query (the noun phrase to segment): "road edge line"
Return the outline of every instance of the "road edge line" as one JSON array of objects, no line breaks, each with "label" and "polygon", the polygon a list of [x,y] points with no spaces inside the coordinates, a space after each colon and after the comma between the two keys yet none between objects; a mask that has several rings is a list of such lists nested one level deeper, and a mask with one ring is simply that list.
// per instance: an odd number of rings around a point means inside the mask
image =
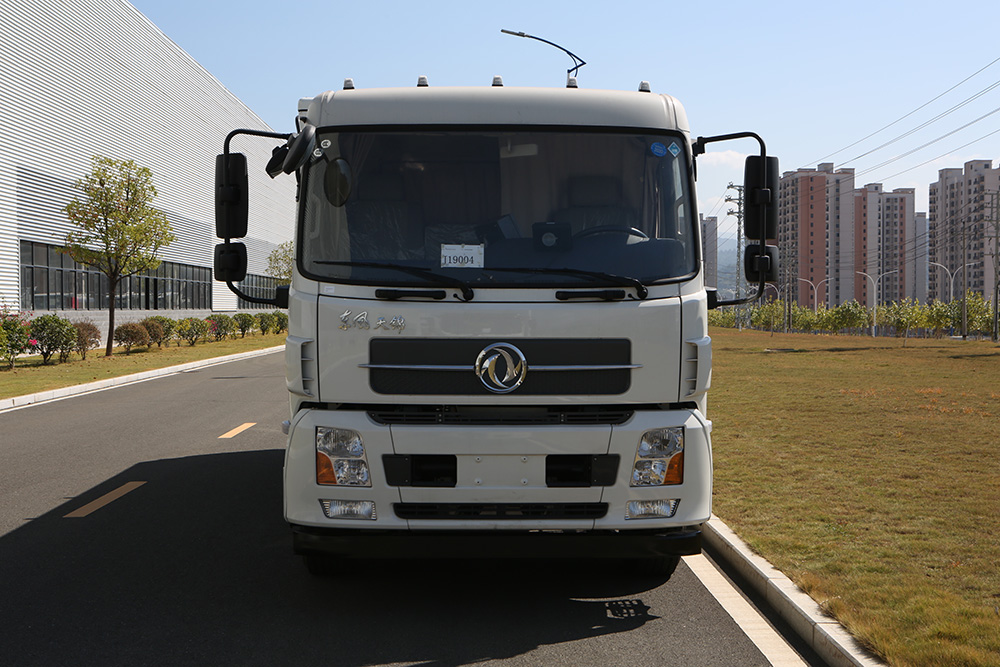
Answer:
[{"label": "road edge line", "polygon": [[825,613],[818,604],[764,558],[753,553],[747,544],[720,519],[713,514],[703,530],[704,539],[716,555],[727,563],[743,577],[814,651],[832,667],[883,667],[887,664],[869,652],[832,617]]},{"label": "road edge line", "polygon": [[93,382],[4,399],[0,399],[0,414],[8,411],[70,397],[103,390],[124,385],[216,365],[275,353],[284,350],[284,345],[196,361]]}]

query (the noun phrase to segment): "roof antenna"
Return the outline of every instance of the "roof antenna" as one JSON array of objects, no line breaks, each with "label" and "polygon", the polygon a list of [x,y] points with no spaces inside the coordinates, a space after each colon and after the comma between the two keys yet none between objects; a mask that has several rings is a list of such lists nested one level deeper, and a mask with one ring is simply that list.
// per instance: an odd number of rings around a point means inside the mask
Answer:
[{"label": "roof antenna", "polygon": [[516,32],[504,29],[500,29],[502,33],[515,36],[536,40],[550,45],[562,51],[571,57],[573,60],[574,67],[567,69],[567,78],[575,77],[577,72],[586,62],[581,58],[559,45],[547,40],[521,32]]}]

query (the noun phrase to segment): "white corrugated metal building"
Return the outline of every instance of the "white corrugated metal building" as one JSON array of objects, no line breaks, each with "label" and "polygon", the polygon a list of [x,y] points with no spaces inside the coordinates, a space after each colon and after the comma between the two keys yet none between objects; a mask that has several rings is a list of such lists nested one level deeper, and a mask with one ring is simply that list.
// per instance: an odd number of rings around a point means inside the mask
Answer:
[{"label": "white corrugated metal building", "polygon": [[[99,277],[57,252],[71,228],[62,209],[76,193],[74,182],[89,172],[92,155],[132,160],[150,169],[159,195],[153,204],[165,212],[177,239],[159,254],[164,264],[153,274],[135,278],[120,287],[118,322],[141,319],[150,311],[175,317],[236,310],[240,304],[226,286],[211,279],[214,233],[214,164],[227,132],[238,127],[268,130],[264,122],[125,0],[0,0],[0,300],[5,306],[38,312],[55,312],[73,319],[89,318],[99,325],[106,325],[106,294]],[[266,258],[278,244],[291,239],[294,220],[294,178],[270,179],[262,172],[274,142],[240,137],[233,141],[233,150],[248,153],[251,180],[248,291],[260,294],[252,287],[266,285]]]}]

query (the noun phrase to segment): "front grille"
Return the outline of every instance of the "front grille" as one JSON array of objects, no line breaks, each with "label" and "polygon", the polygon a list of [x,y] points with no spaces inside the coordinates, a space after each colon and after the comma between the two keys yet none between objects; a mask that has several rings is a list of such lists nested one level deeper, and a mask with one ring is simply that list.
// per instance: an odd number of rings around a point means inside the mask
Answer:
[{"label": "front grille", "polygon": [[634,415],[634,409],[614,406],[447,406],[399,405],[395,406],[382,406],[367,411],[368,417],[380,425],[471,425],[512,426],[525,425],[538,426],[561,425],[622,425]]},{"label": "front grille", "polygon": [[423,503],[396,503],[393,507],[398,518],[412,520],[528,520],[599,519],[607,515],[608,507],[606,503]]},{"label": "front grille", "polygon": [[[374,392],[385,395],[453,395],[496,396],[483,385],[473,370],[477,357],[486,347],[499,341],[492,339],[404,339],[372,338],[369,350],[369,383]],[[523,383],[510,395],[618,395],[627,392],[631,383],[631,345],[629,339],[516,339],[512,341],[524,355],[528,369]],[[454,367],[454,370],[407,369],[402,366]],[[541,370],[545,367],[584,367],[574,370]]]}]

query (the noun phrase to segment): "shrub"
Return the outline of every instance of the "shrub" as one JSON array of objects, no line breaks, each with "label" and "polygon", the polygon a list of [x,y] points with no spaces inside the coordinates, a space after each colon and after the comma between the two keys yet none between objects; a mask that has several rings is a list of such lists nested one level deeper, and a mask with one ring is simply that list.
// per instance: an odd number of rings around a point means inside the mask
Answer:
[{"label": "shrub", "polygon": [[273,312],[261,312],[256,317],[258,327],[262,334],[266,335],[272,331],[274,331],[276,326],[276,318]]},{"label": "shrub", "polygon": [[161,347],[164,340],[165,333],[162,325],[157,321],[151,318],[146,318],[139,323],[146,329],[151,344],[155,343],[157,347]]},{"label": "shrub", "polygon": [[194,346],[198,340],[208,335],[209,327],[208,323],[204,320],[197,318],[191,317],[180,320],[177,324],[176,334],[182,339],[187,341],[190,346]]},{"label": "shrub", "polygon": [[288,314],[283,311],[277,310],[274,311],[275,321],[275,329],[276,333],[283,333],[287,331],[289,322]]},{"label": "shrub", "polygon": [[228,315],[220,313],[216,313],[209,316],[206,320],[208,324],[210,334],[218,341],[224,340],[235,333],[236,328],[236,324],[233,318]]},{"label": "shrub", "polygon": [[233,318],[237,329],[240,333],[242,339],[248,332],[252,332],[256,326],[256,322],[254,316],[248,313],[237,313]]},{"label": "shrub", "polygon": [[116,327],[114,334],[114,341],[118,343],[126,349],[126,353],[130,354],[132,347],[148,347],[150,344],[150,337],[145,327],[141,324],[137,322],[129,322]]},{"label": "shrub", "polygon": [[101,343],[101,333],[98,327],[92,322],[88,320],[84,320],[73,323],[73,325],[76,330],[76,339],[74,347],[74,351],[80,354],[82,359],[85,359],[88,350],[97,348]]},{"label": "shrub", "polygon": [[6,364],[9,369],[14,369],[17,355],[33,350],[36,342],[32,337],[30,331],[30,324],[27,313],[14,311],[6,306],[0,306],[0,329],[4,331],[3,343],[0,347],[0,357]]},{"label": "shrub", "polygon": [[53,354],[63,349],[71,349],[75,338],[75,329],[69,321],[53,314],[39,316],[31,322],[29,328],[31,337],[36,341],[34,348],[41,354],[43,364],[48,364]]},{"label": "shrub", "polygon": [[177,326],[177,321],[164,316],[157,315],[147,318],[144,322],[149,321],[153,321],[159,324],[163,332],[161,339],[158,341],[154,340],[158,347],[162,345],[169,345],[169,341],[174,338]]}]

